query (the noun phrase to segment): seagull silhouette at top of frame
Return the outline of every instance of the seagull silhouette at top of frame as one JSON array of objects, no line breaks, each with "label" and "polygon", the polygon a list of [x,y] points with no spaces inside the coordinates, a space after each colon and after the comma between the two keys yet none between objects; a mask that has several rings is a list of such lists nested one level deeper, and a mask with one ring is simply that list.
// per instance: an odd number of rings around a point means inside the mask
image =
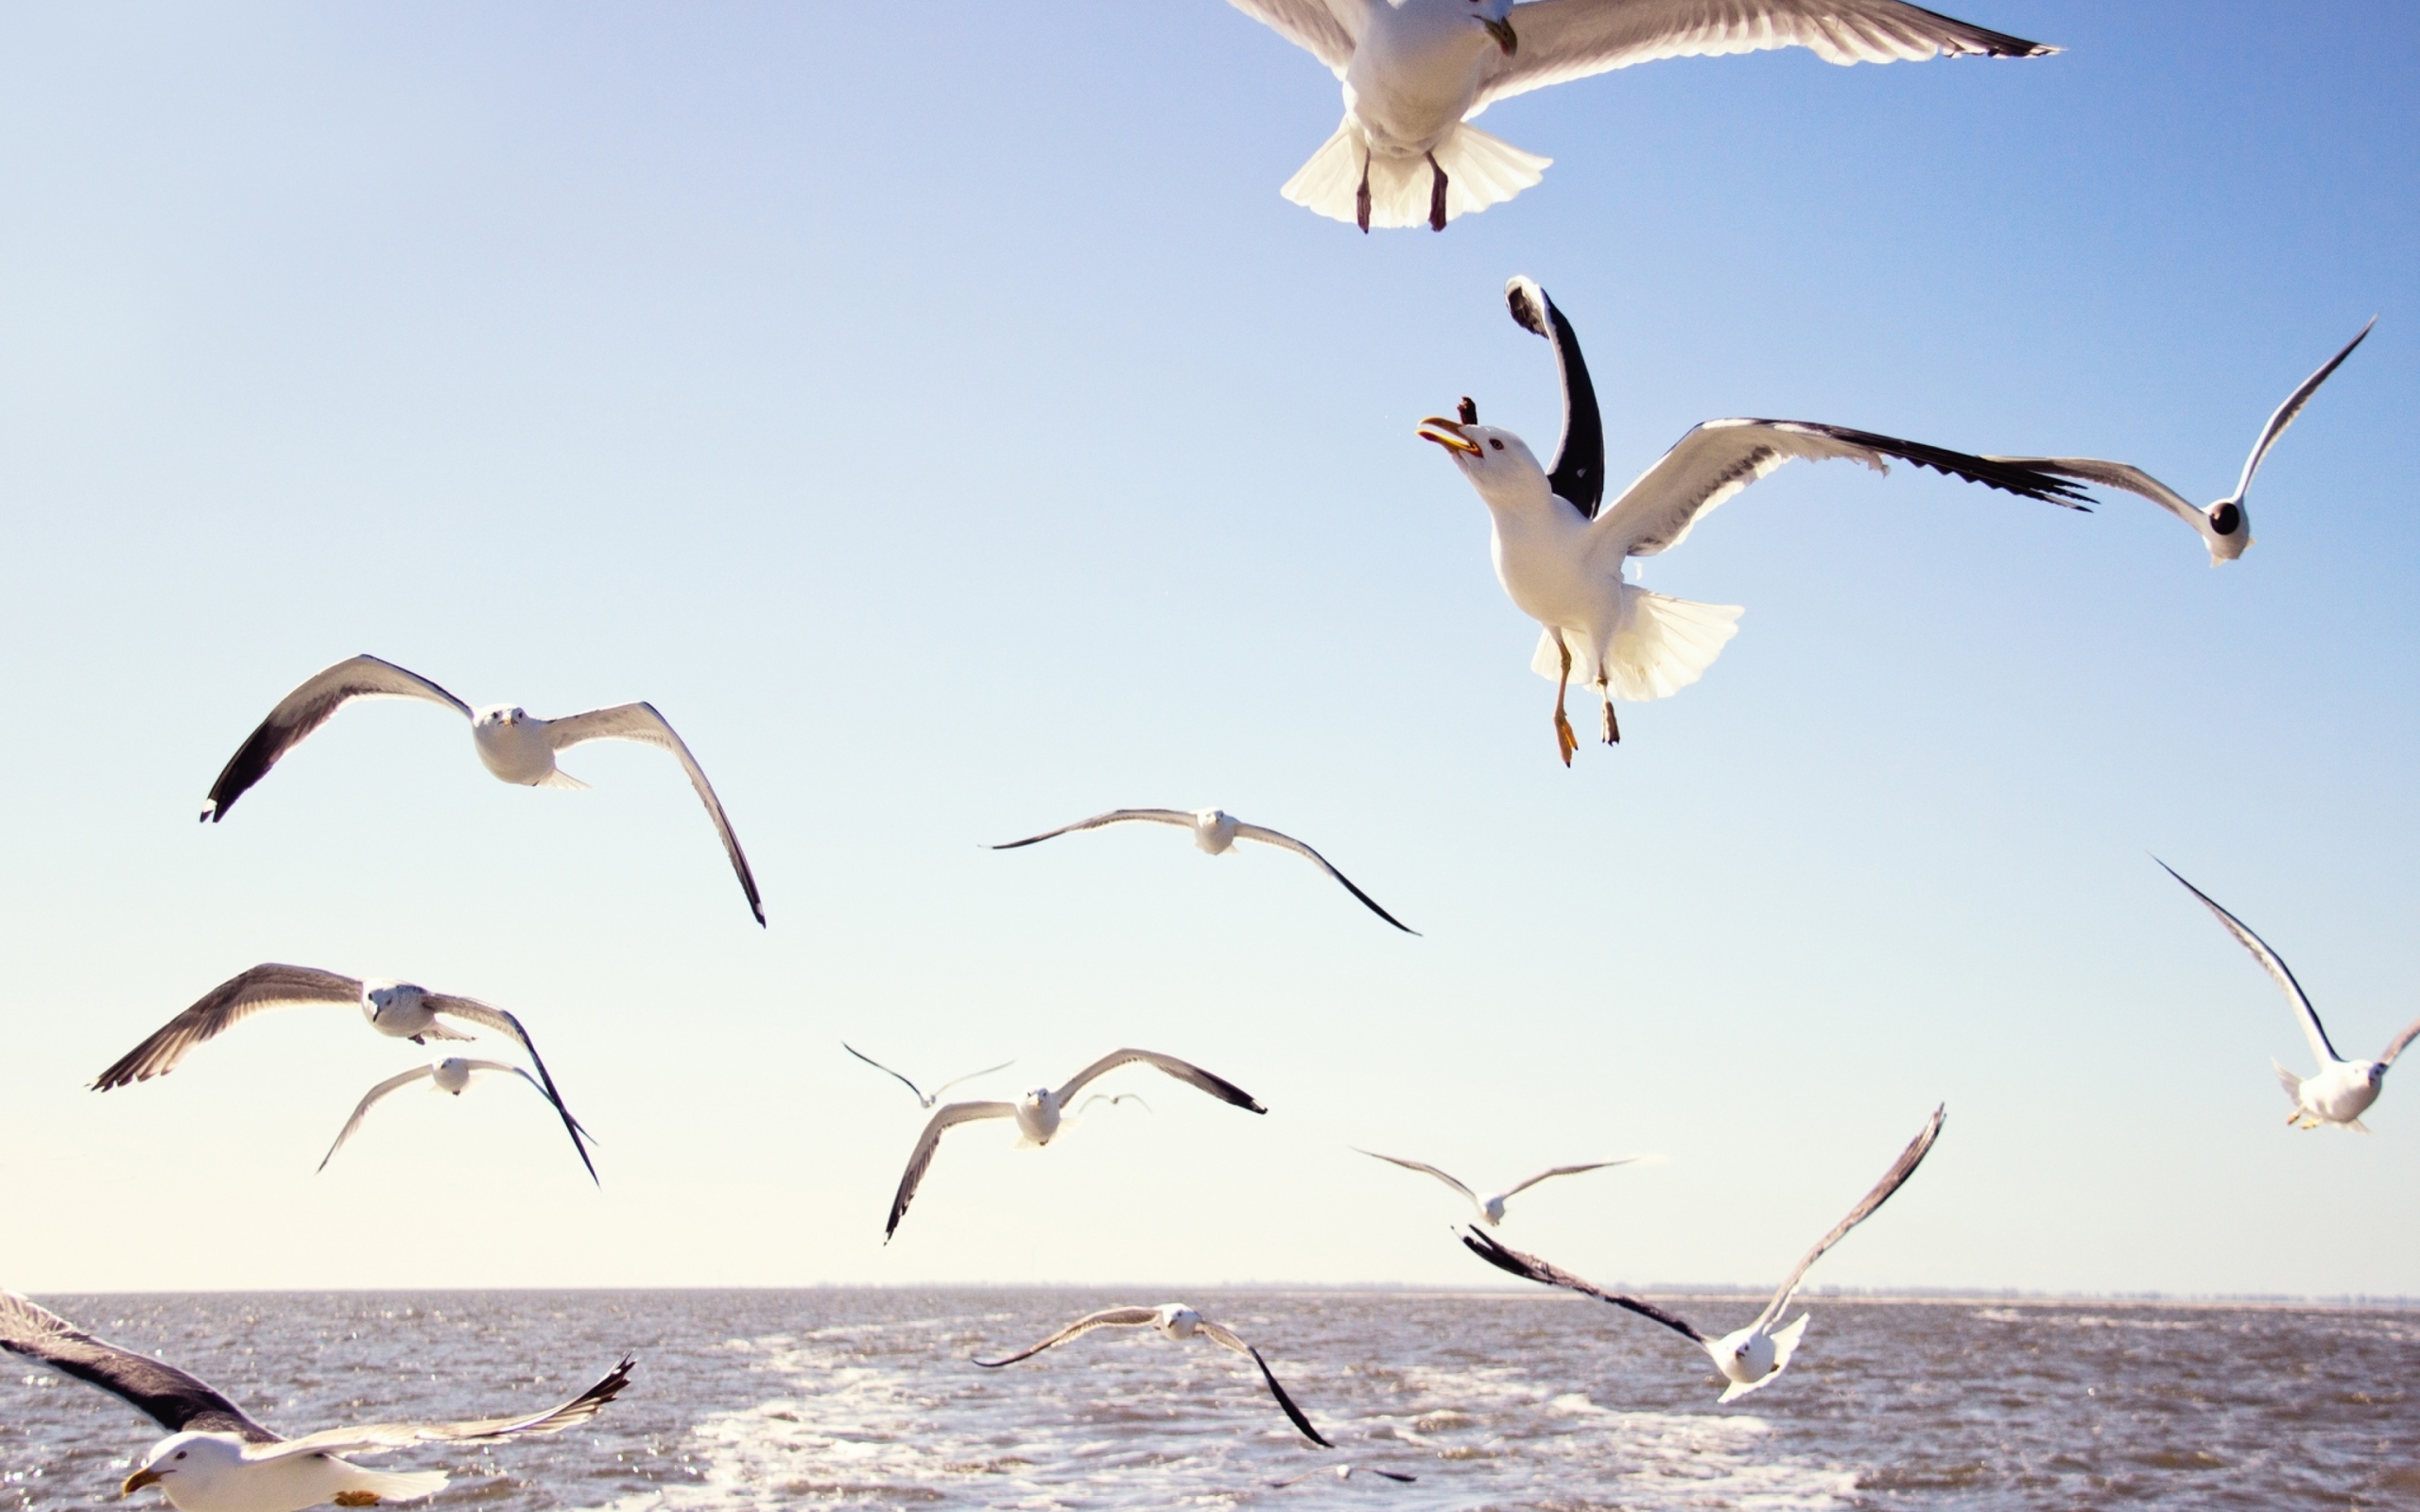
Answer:
[{"label": "seagull silhouette at top of frame", "polygon": [[19,1295],[0,1291],[0,1348],[118,1397],[168,1431],[123,1482],[122,1497],[156,1485],[180,1512],[296,1512],[329,1502],[350,1509],[432,1496],[449,1485],[445,1473],[381,1473],[354,1465],[342,1456],[372,1455],[425,1444],[485,1444],[526,1435],[553,1434],[587,1421],[624,1389],[634,1360],[626,1355],[611,1372],[576,1397],[545,1412],[516,1418],[438,1423],[389,1423],[333,1429],[289,1440],[260,1425],[208,1384],[171,1366],[104,1342]]},{"label": "seagull silhouette at top of frame", "polygon": [[1752,1324],[1717,1339],[1709,1336],[1685,1320],[1641,1299],[1603,1290],[1538,1258],[1507,1247],[1474,1228],[1462,1239],[1464,1246],[1494,1265],[1522,1278],[1591,1296],[1671,1329],[1704,1349],[1728,1384],[1719,1400],[1726,1403],[1771,1382],[1789,1364],[1810,1315],[1803,1312],[1786,1327],[1778,1326],[1809,1267],[1853,1228],[1878,1210],[1911,1176],[1938,1137],[1946,1108],[1937,1108],[1922,1130],[1858,1205],[1802,1258]]},{"label": "seagull silhouette at top of frame", "polygon": [[843,1042],[843,1048],[855,1057],[900,1081],[917,1099],[922,1109],[930,1110],[942,1095],[954,1086],[1007,1069],[1015,1062],[1007,1062],[953,1078],[937,1086],[932,1092],[926,1093],[902,1074]]},{"label": "seagull silhouette at top of frame", "polygon": [[[266,962],[219,984],[102,1073],[91,1087],[104,1091],[169,1074],[191,1050],[245,1020],[274,1010],[322,1005],[356,1005],[370,1026],[386,1036],[424,1045],[431,1041],[460,1041],[474,1038],[447,1024],[447,1019],[474,1024],[510,1037],[527,1055],[538,1074],[536,1085],[559,1113],[594,1181],[596,1176],[586,1147],[586,1132],[569,1112],[527,1031],[515,1015],[475,999],[431,991],[416,984],[384,979],[357,979],[320,969]],[[345,1131],[349,1136],[372,1100],[432,1071],[423,1067],[383,1085],[365,1101]],[[461,1086],[445,1086],[453,1073],[439,1078],[440,1089],[459,1093]],[[493,1062],[464,1063],[475,1067],[494,1067]]]},{"label": "seagull silhouette at top of frame", "polygon": [[2252,544],[2246,501],[2251,482],[2272,446],[2288,429],[2321,386],[2365,338],[2377,322],[2376,316],[2357,335],[2294,390],[2271,415],[2246,459],[2234,492],[2205,507],[2197,506],[2133,464],[2094,458],[1995,456],[1990,460],[2036,469],[2133,492],[2152,502],[2190,525],[2206,547],[2212,567],[2238,558]]},{"label": "seagull silhouette at top of frame", "polygon": [[1311,54],[1341,81],[1345,116],[1331,137],[1280,191],[1284,198],[1327,217],[1371,229],[1426,225],[1441,232],[1451,218],[1505,201],[1538,182],[1551,160],[1530,154],[1467,124],[1497,99],[1654,60],[1802,47],[1835,64],[1924,60],[1938,56],[2040,57],[2059,50],[1893,0],[1231,0],[1236,7]]},{"label": "seagull silhouette at top of frame", "polygon": [[1559,755],[1567,766],[1578,746],[1564,707],[1573,678],[1596,688],[1602,705],[1601,739],[1610,746],[1620,739],[1614,699],[1639,702],[1665,697],[1696,681],[1736,633],[1741,608],[1693,602],[1648,591],[1624,579],[1627,559],[1656,555],[1681,545],[1697,523],[1729,498],[1792,459],[1846,459],[1887,473],[1892,457],[2026,498],[2084,510],[2088,496],[2052,472],[1826,423],[1756,419],[1720,419],[1698,424],[1611,504],[1600,508],[1605,481],[1602,421],[1575,330],[1533,281],[1515,276],[1506,287],[1513,320],[1553,344],[1564,391],[1564,435],[1552,467],[1542,467],[1520,436],[1478,422],[1477,405],[1464,397],[1458,419],[1426,418],[1417,435],[1443,448],[1490,510],[1496,576],[1516,607],[1543,626],[1531,668],[1559,685],[1553,719]]},{"label": "seagull silhouette at top of frame", "polygon": [[2251,954],[2285,995],[2318,1063],[2318,1072],[2306,1079],[2273,1059],[2276,1078],[2294,1107],[2286,1122],[2309,1130],[2328,1124],[2366,1134],[2371,1132],[2359,1117],[2378,1098],[2386,1073],[2403,1050],[2420,1036],[2420,1020],[2404,1028],[2375,1061],[2349,1061],[2337,1053],[2310,1002],[2284,961],[2250,928],[2163,862],[2161,867],[2207,908],[2228,933]]},{"label": "seagull silhouette at top of frame", "polygon": [[1085,1086],[1111,1071],[1132,1064],[1147,1065],[1227,1103],[1262,1115],[1268,1110],[1242,1089],[1202,1069],[1170,1056],[1139,1049],[1121,1049],[1094,1061],[1055,1091],[1047,1086],[1033,1089],[1017,1102],[993,1101],[948,1104],[934,1113],[920,1136],[898,1186],[885,1229],[886,1245],[895,1232],[935,1155],[942,1134],[959,1124],[988,1119],[1013,1119],[1020,1133],[1019,1147],[1046,1147],[1062,1130],[1067,1106]]},{"label": "seagull silhouette at top of frame", "polygon": [[1305,858],[1346,889],[1373,913],[1403,933],[1419,934],[1398,920],[1310,846],[1278,831],[1239,820],[1217,808],[1190,812],[1168,809],[1139,808],[1111,811],[1019,840],[991,847],[1002,850],[1028,846],[1065,834],[1124,823],[1153,823],[1188,829],[1198,849],[1211,856],[1228,853],[1237,839],[1251,840],[1282,849]]},{"label": "seagull silhouette at top of frame", "polygon": [[1026,1360],[1067,1340],[1099,1328],[1151,1328],[1171,1340],[1181,1341],[1199,1336],[1250,1358],[1258,1368],[1273,1399],[1295,1428],[1319,1447],[1335,1448],[1308,1420],[1279,1382],[1258,1349],[1223,1326],[1205,1318],[1187,1304],[1170,1303],[1153,1307],[1129,1307],[1101,1310],[1079,1319],[1022,1351],[995,1360],[975,1359],[974,1364],[988,1368],[999,1368]]},{"label": "seagull silhouette at top of frame", "polygon": [[500,781],[519,785],[579,789],[588,786],[557,767],[556,752],[591,740],[626,739],[666,750],[679,761],[710,816],[757,923],[765,924],[763,905],[751,869],[717,795],[688,747],[650,703],[630,703],[549,720],[533,716],[515,704],[473,708],[431,680],[372,656],[360,655],[321,671],[283,698],[226,765],[199,814],[202,820],[218,823],[244,793],[262,780],[279,760],[352,700],[374,697],[414,698],[447,707],[467,719],[481,764]]}]

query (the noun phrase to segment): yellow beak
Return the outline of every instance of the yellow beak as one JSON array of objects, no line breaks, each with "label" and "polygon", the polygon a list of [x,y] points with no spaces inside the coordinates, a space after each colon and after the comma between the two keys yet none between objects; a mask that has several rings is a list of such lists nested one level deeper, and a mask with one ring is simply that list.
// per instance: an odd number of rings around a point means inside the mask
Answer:
[{"label": "yellow beak", "polygon": [[1469,439],[1459,421],[1432,416],[1423,420],[1416,434],[1422,438],[1438,444],[1451,452],[1478,455],[1480,451],[1479,445]]},{"label": "yellow beak", "polygon": [[1519,40],[1508,20],[1483,20],[1482,24],[1496,42],[1504,54],[1508,56],[1515,55]]},{"label": "yellow beak", "polygon": [[121,1498],[130,1496],[145,1487],[161,1483],[164,1477],[157,1470],[147,1468],[134,1473],[124,1482],[121,1491]]}]

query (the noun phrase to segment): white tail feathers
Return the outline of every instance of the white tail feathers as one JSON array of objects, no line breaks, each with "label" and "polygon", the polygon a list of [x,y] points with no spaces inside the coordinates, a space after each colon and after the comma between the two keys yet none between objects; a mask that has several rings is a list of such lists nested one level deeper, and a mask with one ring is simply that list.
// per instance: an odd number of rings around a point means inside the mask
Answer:
[{"label": "white tail feathers", "polygon": [[[1357,221],[1357,196],[1366,161],[1371,193],[1371,227],[1383,229],[1426,226],[1428,222],[1433,176],[1426,157],[1397,157],[1372,153],[1350,116],[1281,190],[1282,197],[1317,214],[1350,224]],[[1447,178],[1447,219],[1504,202],[1539,181],[1552,160],[1530,154],[1469,125],[1459,125],[1433,154]]]},{"label": "white tail feathers", "polygon": [[557,768],[548,772],[545,776],[530,785],[569,790],[589,790],[589,784]]},{"label": "white tail feathers", "polygon": [[449,1483],[449,1477],[441,1472],[392,1473],[367,1470],[348,1465],[355,1473],[344,1490],[348,1492],[368,1492],[385,1501],[408,1501],[432,1496],[445,1489]]},{"label": "white tail feathers", "polygon": [[[1742,607],[1703,604],[1624,585],[1619,620],[1603,656],[1612,696],[1626,702],[1645,702],[1668,696],[1699,679],[1737,632]],[[1598,653],[1586,631],[1566,627],[1562,638],[1572,655],[1572,686],[1594,687],[1598,671]],[[1550,679],[1559,679],[1561,664],[1553,629],[1543,633],[1532,662],[1532,670]]]},{"label": "white tail feathers", "polygon": [[2301,1091],[2302,1079],[2298,1074],[2273,1059],[2273,1066],[2280,1085],[2290,1099],[2299,1108],[2301,1104]]}]

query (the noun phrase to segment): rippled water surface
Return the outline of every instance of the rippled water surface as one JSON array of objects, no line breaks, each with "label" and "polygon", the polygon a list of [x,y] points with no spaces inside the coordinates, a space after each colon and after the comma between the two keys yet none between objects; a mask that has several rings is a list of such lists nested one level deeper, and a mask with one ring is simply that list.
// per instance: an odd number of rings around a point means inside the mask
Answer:
[{"label": "rippled water surface", "polygon": [[[1097,1333],[1002,1372],[974,1368],[967,1355],[1021,1347],[1095,1307],[1170,1299],[1081,1291],[815,1291],[798,1292],[327,1294],[45,1298],[88,1329],[199,1373],[271,1426],[287,1433],[402,1417],[485,1416],[548,1406],[603,1372],[625,1348],[641,1357],[631,1391],[592,1424],[556,1438],[388,1455],[382,1467],[451,1471],[456,1484],[429,1507],[691,1512],[818,1503],[933,1508],[1383,1505],[1403,1508],[2420,1507],[2420,1313],[2316,1308],[1815,1300],[1807,1345],[1779,1383],[1723,1410],[1711,1369],[1674,1336],[1585,1299],[1553,1294],[1196,1293],[1184,1298],[1257,1344],[1339,1452],[1311,1450],[1290,1431],[1238,1356],[1147,1333]],[[0,1357],[0,1512],[104,1503],[157,1433],[114,1400]],[[1720,1297],[1682,1305],[1701,1324],[1736,1327],[1757,1302]],[[1417,1475],[1410,1486],[1333,1472],[1347,1462]]]}]

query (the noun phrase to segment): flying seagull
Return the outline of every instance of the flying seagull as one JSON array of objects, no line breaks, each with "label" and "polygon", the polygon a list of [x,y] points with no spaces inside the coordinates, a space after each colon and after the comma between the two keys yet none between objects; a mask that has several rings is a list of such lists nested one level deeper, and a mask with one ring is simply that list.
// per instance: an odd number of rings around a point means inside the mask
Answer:
[{"label": "flying seagull", "polygon": [[1482,1259],[1516,1276],[1591,1296],[1671,1329],[1703,1349],[1729,1384],[1719,1400],[1728,1402],[1769,1383],[1786,1367],[1799,1343],[1809,1315],[1803,1312],[1786,1327],[1776,1328],[1810,1265],[1854,1228],[1876,1211],[1910,1177],[1937,1139],[1946,1108],[1937,1108],[1924,1128],[1859,1203],[1803,1257],[1753,1324],[1717,1339],[1708,1336],[1685,1320],[1640,1299],[1605,1291],[1538,1258],[1508,1248],[1475,1228],[1462,1238],[1464,1245]]},{"label": "flying seagull", "polygon": [[892,1076],[902,1082],[919,1101],[920,1108],[928,1110],[934,1107],[942,1093],[960,1083],[1007,1069],[1013,1061],[962,1075],[941,1084],[930,1093],[925,1093],[905,1075],[843,1043],[844,1050],[863,1062]]},{"label": "flying seagull", "polygon": [[2252,479],[2272,445],[2281,437],[2322,385],[2363,340],[2377,321],[2376,317],[2333,357],[2303,382],[2271,416],[2245,462],[2234,492],[2204,508],[2195,506],[2170,488],[2131,464],[2092,458],[2033,457],[1992,457],[1993,461],[2031,468],[2135,493],[2160,506],[2191,526],[2206,547],[2212,566],[2239,558],[2253,542],[2244,504]]},{"label": "flying seagull", "polygon": [[1189,812],[1169,809],[1121,809],[1109,812],[1026,838],[992,847],[995,850],[1017,849],[1065,834],[1126,822],[1147,822],[1190,829],[1197,849],[1213,856],[1227,853],[1237,839],[1253,840],[1292,851],[1314,864],[1381,919],[1404,933],[1418,934],[1403,924],[1307,844],[1271,829],[1241,821],[1217,808]]},{"label": "flying seagull", "polygon": [[448,1057],[377,1083],[361,1100],[318,1168],[323,1172],[329,1160],[357,1130],[372,1107],[395,1091],[418,1081],[428,1079],[436,1090],[458,1097],[476,1074],[504,1074],[520,1076],[557,1108],[574,1141],[575,1146],[594,1181],[597,1179],[586,1147],[587,1132],[555,1099],[542,1084],[516,1066],[491,1060]]},{"label": "flying seagull", "polygon": [[710,816],[756,920],[764,925],[765,917],[756,884],[717,797],[688,747],[650,703],[631,703],[550,720],[534,717],[516,705],[493,705],[474,709],[432,680],[365,654],[324,669],[285,696],[238,749],[217,778],[200,813],[201,819],[215,823],[285,754],[350,701],[367,697],[417,698],[452,709],[469,721],[476,753],[487,769],[500,781],[520,785],[579,789],[588,785],[558,768],[555,753],[586,741],[623,738],[662,748],[676,756]]},{"label": "flying seagull", "polygon": [[1452,216],[1481,211],[1536,184],[1552,160],[1530,154],[1467,124],[1495,100],[1660,58],[1734,54],[1802,45],[1836,65],[1950,56],[2039,57],[2058,50],[1890,0],[1233,0],[1234,5],[1310,53],[1341,81],[1345,114],[1335,133],[1280,191],[1286,198],[1325,216],[1369,229],[1426,225],[1441,232]]},{"label": "flying seagull", "polygon": [[1266,1483],[1272,1488],[1288,1488],[1322,1473],[1332,1474],[1338,1481],[1349,1481],[1355,1473],[1366,1473],[1382,1477],[1391,1481],[1406,1484],[1416,1483],[1417,1475],[1348,1463],[1330,1467],[1323,1470],[1314,1470]]},{"label": "flying seagull", "polygon": [[471,1039],[443,1022],[450,1018],[510,1037],[528,1055],[547,1100],[554,1105],[578,1147],[584,1133],[567,1109],[527,1032],[515,1015],[474,999],[433,992],[416,984],[384,979],[358,979],[314,968],[265,962],[217,986],[105,1071],[92,1084],[93,1090],[107,1091],[168,1074],[195,1047],[248,1018],[275,1009],[321,1005],[357,1005],[372,1029],[418,1044]]},{"label": "flying seagull", "polygon": [[1192,1308],[1178,1302],[1156,1307],[1125,1307],[1098,1312],[1082,1317],[1031,1347],[1002,1359],[974,1361],[982,1367],[996,1368],[1018,1363],[1078,1335],[1100,1328],[1151,1327],[1169,1338],[1181,1341],[1199,1335],[1253,1360],[1280,1408],[1299,1432],[1322,1449],[1335,1447],[1306,1418],[1278,1381],[1258,1350],[1223,1326],[1204,1318]]},{"label": "flying seagull", "polygon": [[1501,1225],[1509,1198],[1550,1178],[1632,1163],[1646,1158],[1634,1155],[1605,1161],[1554,1167],[1543,1172],[1499,1193],[1481,1195],[1438,1167],[1426,1163],[1365,1150],[1357,1151],[1373,1158],[1433,1177],[1471,1201],[1482,1220],[1492,1228]]},{"label": "flying seagull", "polygon": [[1652,593],[1622,579],[1626,559],[1653,556],[1682,544],[1696,523],[1733,495],[1792,459],[1847,459],[1886,473],[1892,457],[2024,497],[2083,509],[2085,494],[2049,472],[1822,422],[1749,419],[1716,419],[1694,427],[1611,505],[1599,509],[1605,480],[1601,419],[1573,326],[1531,280],[1515,276],[1507,285],[1507,301],[1515,322],[1553,343],[1564,389],[1564,433],[1552,468],[1542,468],[1518,435],[1477,423],[1477,406],[1465,397],[1458,419],[1426,418],[1417,434],[1445,449],[1490,510],[1496,576],[1516,606],[1544,627],[1532,669],[1559,683],[1553,721],[1560,757],[1568,766],[1578,744],[1564,711],[1565,691],[1575,675],[1600,694],[1604,743],[1620,739],[1613,700],[1646,701],[1669,696],[1698,679],[1737,632],[1737,607],[1702,604]]},{"label": "flying seagull", "polygon": [[2312,1076],[2305,1079],[2273,1059],[2277,1080],[2294,1105],[2287,1123],[2309,1129],[2331,1124],[2363,1133],[2371,1132],[2359,1117],[2378,1098],[2385,1074],[2403,1050],[2420,1036],[2420,1022],[2414,1022],[2394,1038],[2376,1061],[2347,1061],[2336,1052],[2308,999],[2284,961],[2246,925],[2163,862],[2162,868],[2204,904],[2232,936],[2250,952],[2284,993],[2320,1067]]},{"label": "flying seagull", "polygon": [[1017,1102],[993,1101],[948,1104],[935,1112],[921,1135],[901,1179],[886,1226],[886,1244],[896,1229],[934,1156],[942,1133],[959,1124],[986,1119],[1013,1119],[1020,1132],[1019,1146],[1046,1146],[1061,1130],[1064,1108],[1086,1085],[1109,1072],[1132,1064],[1146,1064],[1225,1102],[1262,1115],[1268,1110],[1240,1088],[1210,1073],[1173,1057],[1138,1049],[1120,1049],[1091,1063],[1056,1091],[1046,1086],[1033,1089]]},{"label": "flying seagull", "polygon": [[169,1431],[122,1485],[122,1496],[157,1485],[179,1512],[296,1512],[326,1503],[354,1508],[434,1495],[449,1484],[444,1473],[382,1473],[357,1467],[339,1455],[372,1455],[419,1445],[489,1443],[522,1435],[553,1434],[587,1421],[624,1389],[634,1361],[629,1355],[595,1385],[556,1408],[533,1416],[445,1423],[390,1423],[335,1429],[289,1440],[258,1424],[206,1383],[167,1365],[100,1341],[21,1296],[0,1291],[0,1348],[116,1395]]}]

